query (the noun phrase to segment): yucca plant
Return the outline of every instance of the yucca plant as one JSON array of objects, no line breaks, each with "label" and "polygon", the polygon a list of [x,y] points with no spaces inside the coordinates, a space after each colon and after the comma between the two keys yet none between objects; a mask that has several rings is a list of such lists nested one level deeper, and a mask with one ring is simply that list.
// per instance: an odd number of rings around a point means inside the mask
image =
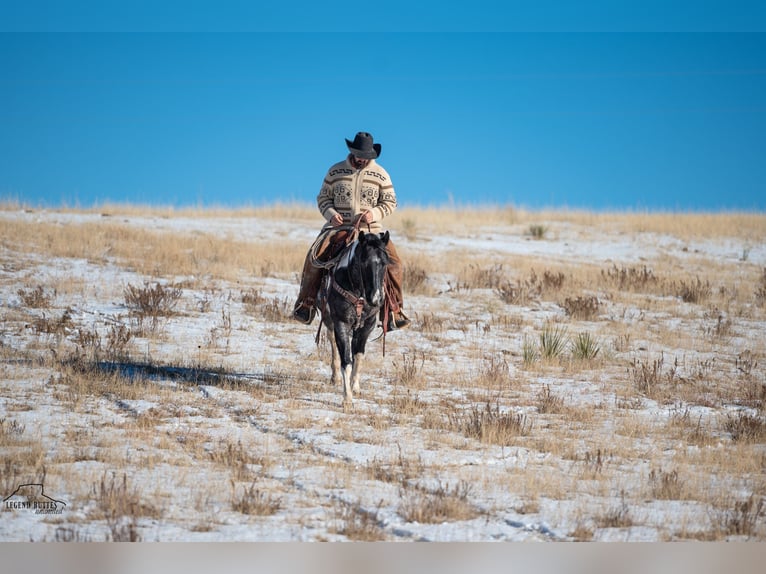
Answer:
[{"label": "yucca plant", "polygon": [[533,339],[525,335],[522,343],[522,351],[523,363],[525,367],[528,367],[535,363],[539,358],[539,353],[536,345]]},{"label": "yucca plant", "polygon": [[554,326],[550,324],[546,324],[541,333],[539,339],[539,352],[541,357],[545,360],[551,360],[560,358],[566,349],[566,328],[558,325]]},{"label": "yucca plant", "polygon": [[582,332],[572,339],[571,344],[571,349],[572,355],[575,360],[588,361],[595,359],[601,349],[597,338],[593,337],[589,332]]}]

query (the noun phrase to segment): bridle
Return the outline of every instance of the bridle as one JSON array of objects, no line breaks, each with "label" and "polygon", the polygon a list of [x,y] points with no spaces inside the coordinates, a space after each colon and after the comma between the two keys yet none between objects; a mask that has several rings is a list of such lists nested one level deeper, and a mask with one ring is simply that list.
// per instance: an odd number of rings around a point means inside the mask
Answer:
[{"label": "bridle", "polygon": [[[330,274],[330,287],[333,289],[346,299],[355,308],[356,314],[356,321],[354,327],[356,329],[362,326],[363,320],[363,312],[365,300],[364,295],[358,296],[343,288],[335,281],[334,274]],[[364,294],[364,285],[362,284],[361,289]]]}]

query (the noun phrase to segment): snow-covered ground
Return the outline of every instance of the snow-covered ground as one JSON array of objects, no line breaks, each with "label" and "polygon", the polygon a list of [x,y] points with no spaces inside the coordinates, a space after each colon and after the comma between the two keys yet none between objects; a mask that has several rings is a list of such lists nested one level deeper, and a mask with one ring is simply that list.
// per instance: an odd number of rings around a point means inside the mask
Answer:
[{"label": "snow-covered ground", "polygon": [[[328,343],[315,344],[316,325],[305,327],[286,318],[297,291],[297,271],[260,277],[151,277],[115,258],[52,257],[19,249],[11,240],[0,244],[0,403],[3,506],[0,512],[0,540],[291,541],[391,540],[470,541],[765,540],[766,452],[763,435],[766,313],[753,294],[766,261],[766,245],[727,238],[684,239],[656,233],[629,233],[557,221],[543,240],[532,240],[520,226],[502,225],[413,238],[396,235],[401,254],[438,258],[460,253],[462,262],[429,274],[431,289],[406,296],[413,327],[389,335],[368,344],[361,396],[344,409],[341,392],[329,383]],[[647,267],[695,275],[715,264],[710,301],[697,304],[664,293],[613,294],[602,284],[579,292],[599,295],[599,314],[584,321],[567,316],[556,293],[516,305],[504,302],[493,288],[460,286],[459,275],[472,258],[502,263],[510,257],[533,261],[536,272],[564,266]],[[277,237],[306,248],[317,228],[274,219],[132,215],[119,217],[121,224],[158,233],[264,243]],[[567,329],[567,334],[592,333],[601,345],[597,361],[525,362],[524,349],[552,323]],[[158,283],[182,289],[175,310],[152,329],[140,324],[126,303],[125,288]],[[73,227],[115,220],[95,213],[0,210],[0,221]],[[43,484],[45,495],[58,501],[58,513],[39,514],[19,503],[28,499],[14,491],[22,484]],[[736,436],[735,420],[750,422],[757,431],[748,441]],[[38,307],[23,301],[39,286],[46,302]],[[511,281],[529,277],[530,267],[509,270]],[[257,289],[259,304],[249,304],[244,295]],[[133,335],[119,348],[119,327]],[[262,310],[269,305],[283,316],[276,319]],[[736,288],[736,300],[722,297]]]}]

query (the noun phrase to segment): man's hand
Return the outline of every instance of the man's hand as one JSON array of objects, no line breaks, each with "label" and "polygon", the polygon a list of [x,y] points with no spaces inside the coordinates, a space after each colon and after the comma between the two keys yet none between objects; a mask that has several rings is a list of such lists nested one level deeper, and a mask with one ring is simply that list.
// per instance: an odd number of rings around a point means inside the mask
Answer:
[{"label": "man's hand", "polygon": [[343,217],[339,214],[336,213],[332,218],[331,221],[332,226],[337,227],[342,225],[343,223]]},{"label": "man's hand", "polygon": [[372,211],[368,210],[360,214],[360,218],[361,222],[369,224],[372,223],[373,219],[373,215]]}]

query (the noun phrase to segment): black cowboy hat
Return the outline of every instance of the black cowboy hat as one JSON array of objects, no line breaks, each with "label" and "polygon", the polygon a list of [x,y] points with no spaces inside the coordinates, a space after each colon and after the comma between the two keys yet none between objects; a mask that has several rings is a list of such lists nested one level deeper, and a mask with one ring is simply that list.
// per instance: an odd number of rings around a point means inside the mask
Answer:
[{"label": "black cowboy hat", "polygon": [[364,132],[358,132],[354,138],[353,142],[347,139],[345,140],[349,150],[356,157],[364,159],[375,159],[380,155],[382,146],[378,143],[373,143],[373,137],[370,133]]}]

